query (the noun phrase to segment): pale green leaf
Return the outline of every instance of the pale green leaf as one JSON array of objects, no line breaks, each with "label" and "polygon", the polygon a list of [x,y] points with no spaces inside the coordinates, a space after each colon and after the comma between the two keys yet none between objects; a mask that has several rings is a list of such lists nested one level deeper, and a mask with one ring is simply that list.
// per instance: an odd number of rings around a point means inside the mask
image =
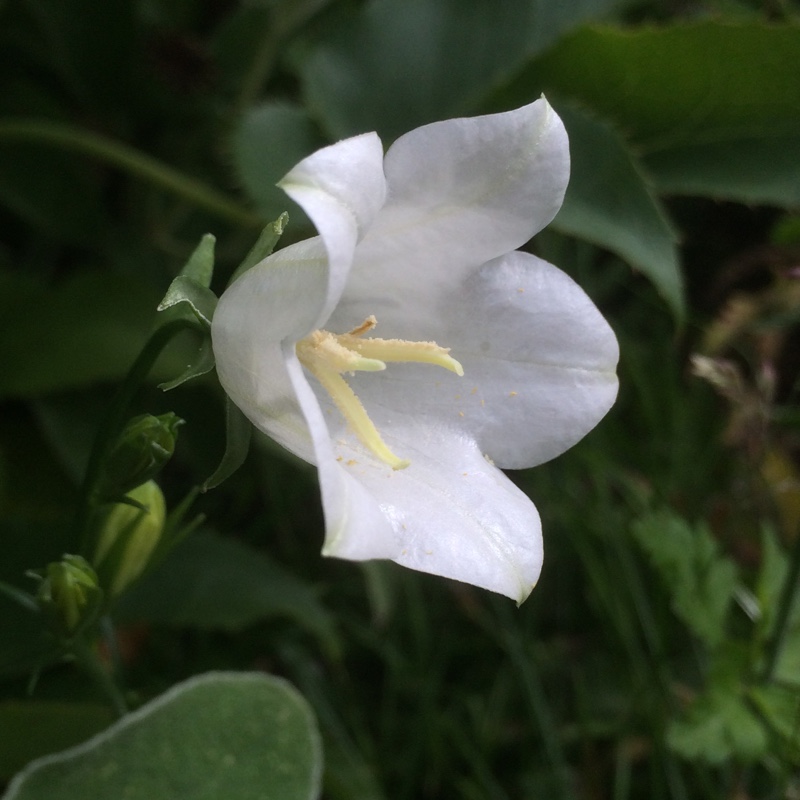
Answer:
[{"label": "pale green leaf", "polygon": [[322,761],[320,738],[312,712],[302,696],[284,680],[260,673],[209,673],[179,684],[92,739],[69,750],[34,761],[11,783],[4,800],[80,800],[87,798],[124,798],[128,800],[151,800],[165,797],[203,800],[312,800],[320,795]]},{"label": "pale green leaf", "polygon": [[705,525],[690,526],[683,518],[667,510],[654,512],[635,521],[631,529],[634,537],[653,565],[671,595],[673,611],[697,636],[712,648],[721,644],[725,640],[727,615],[737,580],[737,570],[735,564],[723,554]]}]

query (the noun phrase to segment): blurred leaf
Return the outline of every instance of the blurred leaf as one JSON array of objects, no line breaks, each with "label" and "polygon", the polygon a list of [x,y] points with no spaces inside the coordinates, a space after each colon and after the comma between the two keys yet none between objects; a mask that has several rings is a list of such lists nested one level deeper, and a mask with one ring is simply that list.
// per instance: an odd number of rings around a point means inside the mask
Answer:
[{"label": "blurred leaf", "polygon": [[644,156],[644,162],[657,190],[664,193],[705,196],[736,201],[794,207],[800,205],[800,182],[797,175],[797,166],[800,162],[800,136],[765,136],[727,141],[681,145]]},{"label": "blurred leaf", "polygon": [[145,800],[166,796],[196,800],[311,800],[319,796],[322,756],[318,730],[309,706],[299,693],[282,679],[258,673],[209,673],[181,683],[135,712],[121,719],[104,733],[68,751],[32,762],[11,784],[3,800],[83,800],[88,797]]},{"label": "blurred leaf", "polygon": [[529,81],[534,75],[543,89],[576,99],[619,126],[638,143],[648,148],[725,141],[750,136],[775,136],[784,133],[796,136],[800,113],[800,72],[797,68],[797,54],[800,49],[800,25],[731,24],[705,21],[694,24],[660,28],[627,30],[607,28],[586,28],[573,33],[530,67]]},{"label": "blurred leaf", "polygon": [[204,491],[217,487],[239,469],[245,462],[249,449],[252,433],[252,423],[230,398],[226,398],[226,448],[220,463],[215,471],[203,484]]},{"label": "blurred leaf", "polygon": [[87,160],[72,155],[48,150],[36,144],[1,143],[0,148],[0,203],[13,211],[31,225],[50,236],[61,238],[71,243],[84,245],[96,242],[109,227],[108,218],[94,171],[87,168]]},{"label": "blurred leaf", "polygon": [[768,742],[766,732],[761,722],[746,703],[743,681],[749,669],[747,649],[743,646],[724,645],[715,655],[711,663],[705,691],[694,699],[683,719],[673,721],[667,729],[667,740],[670,747],[688,759],[699,759],[716,764],[731,758],[754,760],[767,752]]},{"label": "blurred leaf", "polygon": [[552,225],[556,228],[611,250],[640,270],[653,282],[678,319],[682,319],[685,313],[683,282],[678,259],[676,236],[660,203],[653,193],[635,155],[613,128],[575,109],[559,105],[557,110],[562,117],[569,134],[572,165],[570,181],[564,203]]},{"label": "blurred leaf", "polygon": [[694,702],[685,720],[672,721],[668,728],[667,740],[670,747],[689,760],[699,759],[716,764],[731,758],[754,759],[763,755],[767,748],[767,739],[763,727],[741,697],[736,694],[720,691],[715,691],[703,696]]},{"label": "blurred leaf", "polygon": [[297,163],[325,143],[306,111],[299,107],[273,103],[266,103],[250,109],[241,117],[232,137],[233,162],[239,181],[260,211],[269,218],[278,217],[287,207],[291,207],[293,220],[304,221],[305,217],[298,206],[275,184]]},{"label": "blurred leaf", "polygon": [[[82,386],[119,378],[125,374],[149,335],[155,316],[158,293],[149,287],[128,277],[107,272],[83,271],[53,286],[40,286],[35,295],[27,290],[25,302],[17,305],[0,319],[0,397],[33,395]],[[181,370],[168,363],[161,365],[168,376]],[[180,358],[176,350],[173,360]]]},{"label": "blurred leaf", "polygon": [[315,635],[331,653],[337,652],[339,647],[334,621],[318,600],[313,588],[272,561],[265,555],[231,538],[225,538],[208,531],[196,531],[167,556],[164,561],[121,598],[116,616],[123,621],[144,621],[176,627],[187,626],[210,630],[239,631],[262,619],[275,616],[288,617]]},{"label": "blurred leaf", "polygon": [[[761,566],[757,580],[756,591],[761,616],[758,622],[758,635],[762,645],[773,634],[779,613],[779,606],[789,568],[789,557],[783,550],[773,529],[765,525],[762,536],[762,553]],[[782,639],[774,676],[775,680],[800,687],[800,595],[795,593],[789,615],[786,633]]]},{"label": "blurred leaf", "polygon": [[[308,107],[321,118],[333,139],[375,129],[387,141],[416,126],[474,110],[491,90],[509,79],[526,60],[543,51],[561,35],[589,19],[602,18],[623,4],[618,0],[568,0],[556,4],[547,0],[428,0],[377,0],[352,8],[327,29],[324,38],[303,67],[303,88]],[[530,93],[526,102],[534,99],[536,93]]]},{"label": "blurred leaf", "polygon": [[781,755],[793,761],[796,765],[800,763],[800,694],[796,687],[788,687],[776,685],[754,687],[750,693],[750,697],[770,727],[783,741],[783,746]]},{"label": "blurred leaf", "polygon": [[28,700],[24,701],[8,700],[0,703],[0,730],[13,731],[15,735],[0,737],[0,781],[8,781],[13,775],[33,759],[75,745],[107,727],[114,719],[113,713],[107,705],[96,703]]},{"label": "blurred leaf", "polygon": [[684,519],[668,510],[661,510],[634,521],[631,529],[635,539],[650,560],[671,594],[673,611],[696,635],[712,648],[721,644],[725,639],[727,613],[737,580],[736,565],[722,553],[705,525],[691,527]]}]

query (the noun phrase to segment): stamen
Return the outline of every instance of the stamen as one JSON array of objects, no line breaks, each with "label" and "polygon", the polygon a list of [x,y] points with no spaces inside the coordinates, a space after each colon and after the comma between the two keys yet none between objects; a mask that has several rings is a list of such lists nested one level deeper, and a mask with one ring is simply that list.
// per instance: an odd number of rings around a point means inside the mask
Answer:
[{"label": "stamen", "polygon": [[337,372],[315,364],[310,370],[328,392],[336,406],[352,427],[361,442],[377,456],[395,470],[403,469],[411,464],[409,460],[397,457],[385,443],[366,412],[360,400],[347,383]]},{"label": "stamen", "polygon": [[437,365],[463,377],[462,365],[449,355],[449,348],[444,348],[433,342],[417,342],[398,339],[360,338],[377,326],[377,319],[370,316],[350,332],[336,335],[324,330],[316,330],[297,343],[296,352],[299,360],[320,382],[363,444],[379,458],[396,470],[406,468],[411,462],[397,457],[387,446],[355,393],[341,376],[342,372],[369,371],[381,371],[386,369],[386,362],[411,362]]}]

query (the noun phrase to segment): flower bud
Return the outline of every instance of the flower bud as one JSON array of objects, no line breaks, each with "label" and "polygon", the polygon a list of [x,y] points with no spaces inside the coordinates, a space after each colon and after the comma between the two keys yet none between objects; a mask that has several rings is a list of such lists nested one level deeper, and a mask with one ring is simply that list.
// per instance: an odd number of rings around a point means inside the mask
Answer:
[{"label": "flower bud", "polygon": [[116,499],[153,478],[173,455],[177,439],[177,428],[185,422],[172,412],[157,416],[146,414],[130,419],[105,462],[100,491],[102,498]]},{"label": "flower bud", "polygon": [[166,514],[165,500],[159,486],[151,480],[132,490],[125,497],[132,502],[115,503],[106,514],[102,521],[93,562],[110,597],[116,597],[142,574],[148,564],[163,531]]},{"label": "flower bud", "polygon": [[52,631],[60,638],[69,639],[96,619],[102,606],[103,596],[96,572],[82,556],[65,554],[61,561],[48,564],[46,568],[37,575],[41,581],[36,597],[37,602]]}]

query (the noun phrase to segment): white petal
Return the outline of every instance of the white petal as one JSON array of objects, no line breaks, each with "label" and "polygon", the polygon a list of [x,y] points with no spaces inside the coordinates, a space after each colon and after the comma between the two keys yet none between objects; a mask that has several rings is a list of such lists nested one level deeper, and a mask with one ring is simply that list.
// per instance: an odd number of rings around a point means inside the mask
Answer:
[{"label": "white petal", "polygon": [[[334,449],[347,474],[359,482],[377,502],[393,528],[397,548],[392,560],[406,567],[454,579],[497,592],[522,603],[538,580],[542,561],[542,537],[538,513],[529,498],[487,460],[474,443],[452,431],[427,425],[423,418],[395,428],[382,430],[388,444],[411,459],[411,466],[397,472],[371,457],[356,441],[335,441]],[[326,554],[352,558],[343,546],[350,539],[370,535],[369,530],[358,533],[347,531],[340,540],[327,548]]]},{"label": "white petal", "polygon": [[279,251],[245,273],[223,293],[212,320],[212,341],[218,376],[223,387],[232,400],[258,428],[297,455],[313,463],[314,459],[312,443],[284,364],[283,341],[293,342],[309,333],[318,317],[326,296],[327,259],[320,239],[315,237]]},{"label": "white petal", "polygon": [[317,151],[299,163],[280,181],[279,186],[302,207],[316,227],[323,240],[329,261],[328,283],[325,303],[315,328],[322,325],[338,302],[350,271],[356,244],[373,221],[384,203],[386,188],[383,170],[383,152],[380,140],[374,132],[347,139]]},{"label": "white petal", "polygon": [[293,345],[286,343],[283,351],[287,372],[297,399],[302,409],[308,430],[312,438],[320,484],[326,532],[323,554],[355,560],[393,557],[398,551],[398,541],[376,498],[352,475],[343,459],[338,460],[322,411],[315,395],[296,356]]},{"label": "white petal", "polygon": [[[380,373],[358,373],[348,379],[379,431],[395,426],[401,418],[414,417],[460,430],[503,468],[526,468],[547,461],[574,445],[602,419],[614,402],[619,384],[615,372],[619,350],[613,331],[584,291],[566,273],[528,253],[513,252],[478,268],[448,299],[429,309],[429,316],[418,330],[418,338],[431,339],[448,348],[465,369],[463,378],[431,365],[391,363]],[[335,437],[348,437],[342,420],[332,411],[328,422]],[[395,454],[401,458],[409,458],[401,444]]]},{"label": "white petal", "polygon": [[387,202],[357,249],[354,267],[337,321],[345,316],[360,317],[374,312],[380,320],[379,306],[396,308],[402,296],[402,315],[412,330],[418,315],[424,316],[434,299],[449,294],[468,270],[522,245],[551,220],[561,205],[569,174],[568,138],[559,118],[543,98],[513,112],[434,123],[414,130],[399,139],[388,151],[385,161],[388,190]]},{"label": "white petal", "polygon": [[468,391],[462,392],[462,420],[481,446],[502,468],[528,468],[553,458],[575,444],[599,422],[614,403],[618,388],[616,369],[619,353],[615,334],[588,296],[570,277],[552,265],[529,254],[515,252],[482,266],[466,283],[463,303],[442,310],[454,338],[449,342],[464,368]]}]

